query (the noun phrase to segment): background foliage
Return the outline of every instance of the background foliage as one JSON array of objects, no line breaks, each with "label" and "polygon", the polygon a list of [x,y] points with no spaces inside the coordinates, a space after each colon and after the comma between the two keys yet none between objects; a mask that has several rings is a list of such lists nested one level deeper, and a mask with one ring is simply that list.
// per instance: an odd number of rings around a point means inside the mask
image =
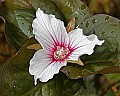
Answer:
[{"label": "background foliage", "polygon": [[[79,0],[6,0],[3,2],[1,2],[1,11],[0,13],[2,22],[1,25],[6,25],[5,30],[5,35],[7,40],[16,50],[17,54],[8,60],[4,65],[0,67],[1,81],[1,88],[0,93],[1,91],[2,96],[89,96],[103,96],[105,93],[105,96],[119,96],[119,91],[120,85],[114,85],[110,87],[110,91],[108,85],[110,85],[118,80],[120,74],[114,75],[93,75],[95,74],[116,73],[120,73],[120,54],[119,56],[120,50],[120,20],[111,16],[107,15],[108,14],[114,14],[115,17],[120,16],[112,11],[118,10],[119,12],[119,8],[111,10],[112,6],[109,6],[113,0],[105,0],[107,1],[99,0],[90,0],[88,3],[87,0],[83,0],[83,2]],[[35,51],[34,49],[28,49],[27,47],[32,44],[36,44],[37,42],[33,37],[31,24],[35,16],[35,11],[40,7],[46,14],[54,14],[58,18],[64,21],[66,25],[73,16],[76,20],[76,25],[84,29],[84,34],[89,35],[95,33],[99,38],[106,41],[101,47],[96,46],[95,51],[91,56],[85,55],[82,56],[81,59],[86,66],[82,66],[75,64],[68,64],[68,66],[62,68],[60,73],[57,75],[55,75],[53,79],[46,83],[40,83],[36,86],[33,85],[33,77],[28,73],[29,61],[32,57]],[[113,4],[119,4],[120,2],[116,0]],[[103,89],[108,86],[107,91]],[[104,14],[97,14],[103,12]],[[4,17],[5,21],[2,19]],[[99,9],[101,10],[96,10]]]}]

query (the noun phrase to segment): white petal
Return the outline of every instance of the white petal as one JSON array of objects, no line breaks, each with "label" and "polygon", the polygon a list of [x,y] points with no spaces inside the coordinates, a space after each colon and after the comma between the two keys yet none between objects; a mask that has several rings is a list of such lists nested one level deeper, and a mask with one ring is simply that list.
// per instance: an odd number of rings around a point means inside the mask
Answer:
[{"label": "white petal", "polygon": [[67,33],[65,27],[64,28],[64,23],[61,21],[57,19],[56,19],[54,15],[50,15],[44,14],[42,10],[41,11],[39,7],[36,13],[36,18],[34,20],[32,25],[33,29],[33,33],[35,34],[35,38],[36,38],[38,42],[42,43],[43,47],[47,49],[48,48],[52,47],[57,44],[59,43],[62,44],[60,43],[65,42],[65,38],[67,37]]},{"label": "white petal", "polygon": [[47,82],[48,80],[53,78],[54,74],[58,74],[61,67],[66,66],[67,62],[65,61],[60,62],[56,61],[58,62],[54,62],[49,65],[43,72],[42,74],[38,76],[39,80],[42,82]]},{"label": "white petal", "polygon": [[52,62],[51,58],[49,58],[48,53],[50,52],[46,51],[48,50],[42,49],[40,50],[39,50],[35,53],[33,57],[30,61],[29,73],[32,75],[34,75],[35,85],[37,84],[37,79],[40,79],[41,82],[46,82],[50,79],[53,78],[53,75],[58,73],[60,68],[63,66],[66,66],[66,62],[65,61],[63,62],[58,63],[60,62]]},{"label": "white petal", "polygon": [[98,40],[97,36],[93,34],[88,36],[86,36],[83,34],[83,30],[79,28],[77,29],[76,29],[68,33],[70,42],[69,47],[70,45],[70,48],[74,49],[74,50],[70,56],[69,57],[70,60],[78,60],[78,59],[81,55],[86,54],[90,55],[94,52],[93,48],[94,50],[95,45],[103,45],[101,44],[105,41],[103,40]]},{"label": "white petal", "polygon": [[[30,61],[29,72],[31,75],[41,74],[44,70],[46,67],[47,69],[47,65],[48,67],[51,62],[51,60],[52,59],[48,58],[48,53],[47,55],[48,52],[44,49],[40,49],[42,50],[39,50],[35,53],[33,57]],[[35,82],[36,84],[37,77],[38,76],[34,76]]]}]

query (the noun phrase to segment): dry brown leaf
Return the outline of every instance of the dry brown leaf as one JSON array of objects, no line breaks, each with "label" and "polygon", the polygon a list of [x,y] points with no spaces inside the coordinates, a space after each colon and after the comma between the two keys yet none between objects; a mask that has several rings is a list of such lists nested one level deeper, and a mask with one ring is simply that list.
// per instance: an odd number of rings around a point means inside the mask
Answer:
[{"label": "dry brown leaf", "polygon": [[66,31],[69,32],[75,28],[75,19],[76,18],[72,17],[68,24],[66,28]]},{"label": "dry brown leaf", "polygon": [[82,61],[81,62],[80,57],[77,61],[73,60],[67,60],[68,63],[73,63],[78,64],[82,66],[84,65]]},{"label": "dry brown leaf", "polygon": [[29,49],[32,49],[37,50],[42,49],[42,47],[39,43],[35,43],[37,44],[33,44],[26,47]]},{"label": "dry brown leaf", "polygon": [[4,32],[5,28],[5,20],[1,15],[0,17],[0,32]]},{"label": "dry brown leaf", "polygon": [[6,1],[4,0],[0,0],[0,12],[2,8],[2,2]]},{"label": "dry brown leaf", "polygon": [[[75,19],[76,18],[72,17],[68,24],[66,28],[66,31],[69,32],[73,30],[74,30],[75,26]],[[79,59],[77,61],[73,60],[67,60],[68,63],[73,63],[78,64],[82,66],[84,65],[82,61]]]}]

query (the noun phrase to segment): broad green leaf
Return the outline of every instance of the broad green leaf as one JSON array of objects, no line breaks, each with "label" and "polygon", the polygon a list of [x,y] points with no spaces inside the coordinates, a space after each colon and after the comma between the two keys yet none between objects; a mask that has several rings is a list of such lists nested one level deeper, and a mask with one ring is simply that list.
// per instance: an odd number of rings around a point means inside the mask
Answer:
[{"label": "broad green leaf", "polygon": [[[64,79],[65,84],[64,82],[64,87],[63,96],[74,96],[74,94],[78,93],[76,92],[80,90],[82,85],[83,81],[82,79],[74,80],[70,79],[65,81]],[[65,78],[64,76],[63,78]],[[75,85],[76,85],[76,86],[75,87]]]},{"label": "broad green leaf", "polygon": [[[94,93],[92,93],[88,90],[90,89],[87,89],[82,86],[81,87],[77,92],[76,94],[70,96],[96,96],[96,94]],[[69,95],[68,94],[68,96],[69,96]]]},{"label": "broad green leaf", "polygon": [[31,39],[33,40],[30,41],[23,47],[19,50],[18,54],[17,54],[5,63],[3,69],[2,73],[2,77],[0,78],[2,78],[1,82],[2,86],[3,96],[21,96],[25,91],[30,90],[33,86],[33,82],[32,84],[33,80],[31,79],[33,79],[27,71],[28,71],[28,66],[29,62],[28,64],[30,57],[31,59],[33,52],[34,54],[34,50],[27,50],[26,46],[29,44],[34,44],[35,40]]},{"label": "broad green leaf", "polygon": [[50,80],[46,83],[40,83],[32,88],[31,90],[27,92],[23,95],[21,96],[61,96],[61,95],[63,91],[63,81],[60,75],[60,74],[56,76],[53,76],[55,77],[51,80]]},{"label": "broad green leaf", "polygon": [[[65,81],[63,95],[61,96],[96,96],[95,93],[96,92],[92,90],[92,91],[86,87],[86,85],[84,81],[82,80],[84,79],[79,79],[75,80],[69,79],[69,81],[68,79],[66,83]],[[84,86],[84,84],[85,84],[85,85]]]},{"label": "broad green leaf", "polygon": [[98,14],[98,15],[93,16],[85,20],[81,25],[84,30],[84,34],[90,35],[91,34],[96,34],[100,40],[105,40],[104,44],[101,46],[96,46],[95,48],[95,52],[91,55],[90,56],[86,55],[81,56],[80,58],[83,62],[85,64],[84,66],[80,66],[73,64],[69,64],[68,66],[64,67],[63,67],[61,71],[65,73],[68,76],[73,79],[75,79],[85,77],[92,74],[99,74],[112,73],[116,73],[120,72],[120,38],[120,20],[117,19],[113,17],[106,15],[102,14]]},{"label": "broad green leaf", "polygon": [[81,0],[52,0],[57,6],[59,10],[63,13],[64,16],[66,21],[68,22],[72,17],[75,17],[76,21],[76,26],[83,22],[85,19],[91,16],[90,10],[88,8]]},{"label": "broad green leaf", "polygon": [[35,11],[36,11],[38,7],[42,9],[45,13],[52,14],[56,15],[56,17],[61,19],[63,20],[62,14],[61,13],[57,8],[56,6],[52,1],[48,0],[5,0],[7,1],[3,2],[3,10],[0,14],[6,19],[6,32],[5,30],[6,37],[9,43],[17,49],[19,49],[29,38],[33,36],[32,31],[32,27],[31,27],[33,19],[35,18]]}]

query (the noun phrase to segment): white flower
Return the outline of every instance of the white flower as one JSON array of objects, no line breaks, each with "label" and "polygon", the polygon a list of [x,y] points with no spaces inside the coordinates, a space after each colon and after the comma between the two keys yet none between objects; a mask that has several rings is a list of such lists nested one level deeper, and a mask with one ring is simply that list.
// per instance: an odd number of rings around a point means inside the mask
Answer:
[{"label": "white flower", "polygon": [[36,13],[36,17],[33,22],[32,24],[33,30],[33,34],[35,34],[35,37],[38,42],[42,45],[43,49],[38,50],[34,55],[32,59],[30,60],[30,64],[29,71],[31,75],[34,75],[35,85],[37,84],[37,79],[38,79],[42,82],[47,82],[49,79],[53,78],[54,74],[60,73],[59,72],[60,68],[67,65],[67,60],[78,60],[78,59],[81,55],[86,54],[90,55],[94,52],[93,47],[94,49],[95,45],[103,45],[101,44],[105,41],[99,41],[96,35],[93,34],[89,36],[85,36],[83,33],[83,29],[78,28],[69,32],[69,33],[66,32],[66,28],[64,27],[64,23],[60,20],[56,19],[54,15],[48,15],[43,13],[43,11],[38,8],[37,12]]}]

